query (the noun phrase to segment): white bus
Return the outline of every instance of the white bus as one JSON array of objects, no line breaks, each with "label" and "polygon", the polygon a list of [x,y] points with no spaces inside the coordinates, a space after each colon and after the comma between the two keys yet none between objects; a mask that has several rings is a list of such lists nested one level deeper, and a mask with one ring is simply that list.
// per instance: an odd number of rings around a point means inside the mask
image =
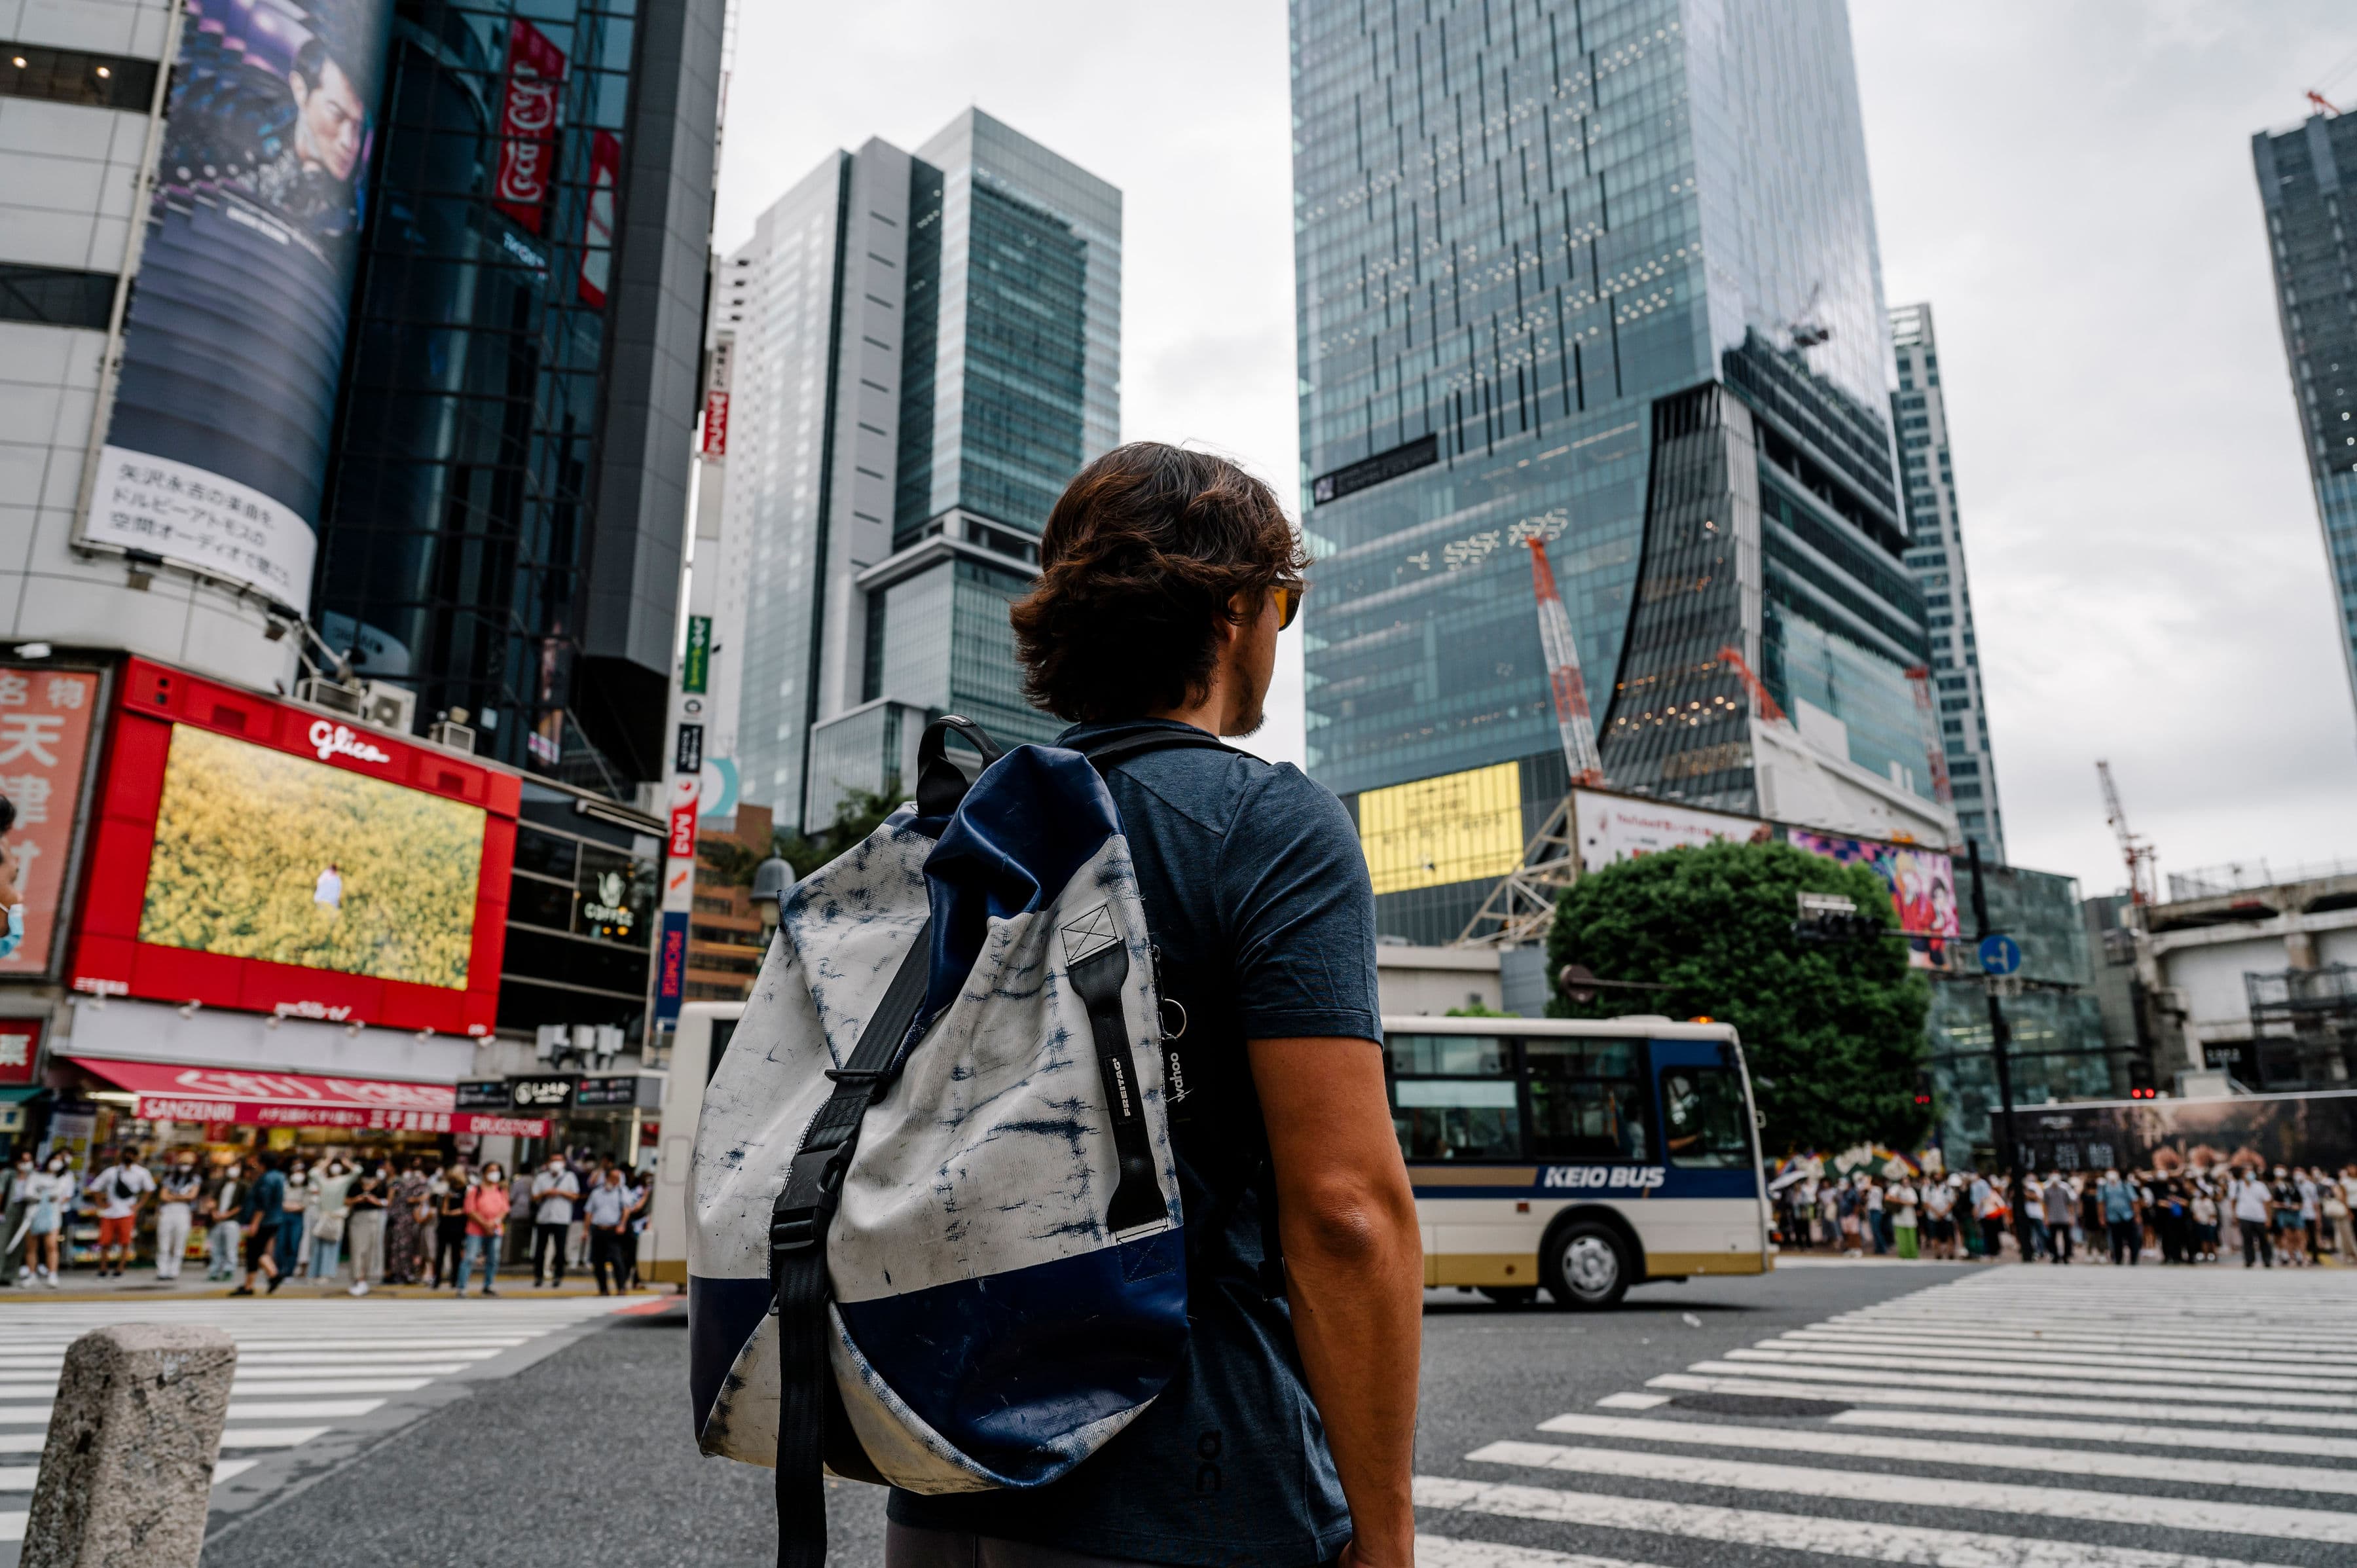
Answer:
[{"label": "white bus", "polygon": [[1738,1039],[1730,1026],[1643,1018],[1592,1021],[1386,1016],[1387,1072],[1396,1132],[1417,1199],[1428,1287],[1470,1287],[1501,1303],[1529,1302],[1542,1286],[1563,1305],[1609,1307],[1634,1283],[1706,1274],[1760,1274],[1772,1267],[1754,1105]]},{"label": "white bus", "polygon": [[[1391,1016],[1384,1019],[1394,1120],[1418,1202],[1426,1286],[1469,1286],[1501,1303],[1532,1301],[1542,1286],[1567,1306],[1609,1306],[1633,1283],[1701,1274],[1759,1274],[1771,1266],[1750,1087],[1735,1031],[1727,1026],[1634,1019],[1587,1021]],[[684,1283],[693,1143],[704,1090],[743,1011],[743,1004],[692,1003],[682,1008],[661,1115],[657,1197],[641,1269],[651,1281]]]}]

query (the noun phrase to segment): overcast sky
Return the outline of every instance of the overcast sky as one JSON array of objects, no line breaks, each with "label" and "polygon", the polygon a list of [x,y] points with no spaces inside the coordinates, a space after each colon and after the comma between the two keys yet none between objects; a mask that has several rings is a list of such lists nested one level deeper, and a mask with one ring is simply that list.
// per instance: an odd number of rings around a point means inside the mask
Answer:
[{"label": "overcast sky", "polygon": [[[2357,854],[2357,731],[2276,322],[2248,145],[2253,131],[2298,123],[2307,86],[2357,49],[2357,11],[2332,0],[1977,0],[1969,5],[1852,0],[1888,299],[1933,303],[2010,856],[2106,892],[2122,882],[2093,767],[2109,757],[2136,827],[2158,845],[2163,873],[2264,856],[2275,866]],[[1278,0],[875,0],[842,8],[741,3],[716,239],[724,252],[746,239],[756,214],[830,151],[877,136],[910,148],[971,102],[1082,164],[1125,193],[1123,435],[1201,442],[1237,456],[1293,499],[1297,461],[1286,14]],[[1261,751],[1300,757],[1298,647],[1288,649]]]}]

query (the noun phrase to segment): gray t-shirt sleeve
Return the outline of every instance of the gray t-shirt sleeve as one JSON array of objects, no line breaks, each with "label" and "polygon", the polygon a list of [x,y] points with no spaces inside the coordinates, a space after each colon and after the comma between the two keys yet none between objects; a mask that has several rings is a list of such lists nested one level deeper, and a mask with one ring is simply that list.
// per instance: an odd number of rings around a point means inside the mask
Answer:
[{"label": "gray t-shirt sleeve", "polygon": [[1247,1039],[1321,1036],[1382,1039],[1376,984],[1374,906],[1364,859],[1350,816],[1333,794],[1289,765],[1277,765],[1248,789],[1221,851],[1217,882],[1222,908],[1230,915],[1239,1010]]}]

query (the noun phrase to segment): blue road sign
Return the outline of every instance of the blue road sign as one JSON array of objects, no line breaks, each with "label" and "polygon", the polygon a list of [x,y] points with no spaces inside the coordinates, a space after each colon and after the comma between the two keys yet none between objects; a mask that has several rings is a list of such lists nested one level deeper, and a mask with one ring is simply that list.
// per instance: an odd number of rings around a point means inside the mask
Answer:
[{"label": "blue road sign", "polygon": [[1978,945],[1978,956],[1985,973],[1994,976],[2008,976],[2018,972],[2021,966],[2022,953],[2018,942],[2007,935],[1995,934],[1983,939]]}]

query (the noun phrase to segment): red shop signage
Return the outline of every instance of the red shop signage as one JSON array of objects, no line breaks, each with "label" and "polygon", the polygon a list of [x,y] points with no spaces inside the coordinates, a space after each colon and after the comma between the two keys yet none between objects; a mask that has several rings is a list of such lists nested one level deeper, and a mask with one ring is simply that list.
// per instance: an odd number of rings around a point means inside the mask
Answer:
[{"label": "red shop signage", "polygon": [[536,235],[542,231],[544,208],[554,179],[555,136],[566,62],[565,52],[529,21],[512,19],[500,124],[501,141],[494,195],[496,205],[509,217]]}]

